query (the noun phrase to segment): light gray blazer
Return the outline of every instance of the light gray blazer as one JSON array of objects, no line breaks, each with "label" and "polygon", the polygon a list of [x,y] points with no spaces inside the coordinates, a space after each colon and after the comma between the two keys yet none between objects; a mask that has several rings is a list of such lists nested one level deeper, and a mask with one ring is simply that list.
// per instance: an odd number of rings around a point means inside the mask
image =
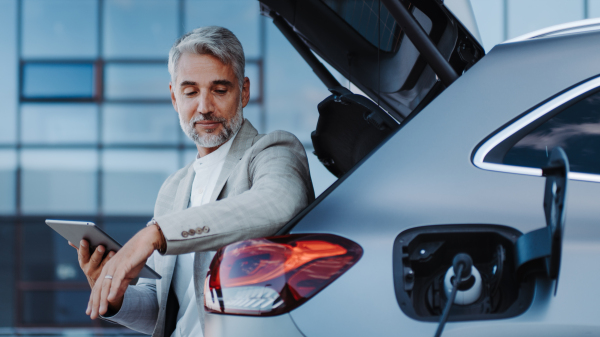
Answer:
[{"label": "light gray blazer", "polygon": [[119,312],[107,319],[140,332],[162,337],[164,333],[166,303],[173,274],[177,254],[195,252],[194,279],[196,298],[201,324],[204,329],[204,314],[203,291],[204,281],[210,262],[210,251],[214,251],[227,244],[242,240],[273,235],[288,221],[315,199],[305,150],[296,137],[284,131],[277,131],[261,136],[249,121],[245,120],[232,145],[226,158],[210,203],[197,207],[187,208],[195,172],[191,163],[170,176],[162,185],[156,201],[154,215],[167,241],[167,248],[164,256],[155,252],[147,263],[162,276],[161,280],[140,279],[137,285],[128,287],[123,305]]}]

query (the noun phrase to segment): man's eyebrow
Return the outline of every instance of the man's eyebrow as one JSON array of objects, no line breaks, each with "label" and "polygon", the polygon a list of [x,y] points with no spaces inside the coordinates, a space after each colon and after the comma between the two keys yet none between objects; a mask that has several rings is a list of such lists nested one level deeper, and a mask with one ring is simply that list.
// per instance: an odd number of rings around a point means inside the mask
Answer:
[{"label": "man's eyebrow", "polygon": [[223,79],[221,80],[216,80],[212,81],[212,84],[215,85],[224,85],[230,87],[234,86],[232,82],[228,80]]},{"label": "man's eyebrow", "polygon": [[180,85],[181,86],[191,86],[189,85],[194,86],[198,84],[195,82],[186,80],[186,81],[181,82]]}]

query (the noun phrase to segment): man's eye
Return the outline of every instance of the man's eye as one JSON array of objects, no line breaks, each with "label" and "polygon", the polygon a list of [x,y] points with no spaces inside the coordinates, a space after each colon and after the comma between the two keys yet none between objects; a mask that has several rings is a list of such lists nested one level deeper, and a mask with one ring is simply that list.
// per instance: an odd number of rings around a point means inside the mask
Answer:
[{"label": "man's eye", "polygon": [[196,94],[196,91],[192,90],[187,90],[189,91],[184,91],[184,95],[188,96],[192,96],[192,95]]},{"label": "man's eye", "polygon": [[224,90],[216,90],[214,91],[218,94],[222,94],[220,95],[227,93],[227,90],[223,89]]}]

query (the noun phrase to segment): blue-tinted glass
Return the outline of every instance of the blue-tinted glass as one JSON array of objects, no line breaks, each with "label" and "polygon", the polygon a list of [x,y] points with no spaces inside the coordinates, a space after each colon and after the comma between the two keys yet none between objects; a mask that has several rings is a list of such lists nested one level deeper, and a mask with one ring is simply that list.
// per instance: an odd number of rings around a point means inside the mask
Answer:
[{"label": "blue-tinted glass", "polygon": [[[43,218],[36,220],[30,220],[24,221],[20,229],[20,240],[27,243],[20,246],[21,267],[19,276],[22,281],[42,281],[71,282],[75,281],[86,282],[86,278],[78,264],[77,251],[68,244],[67,240],[54,231],[44,223]],[[35,250],[30,248],[35,246]]]},{"label": "blue-tinted glass", "polygon": [[[317,104],[331,94],[322,83],[276,27],[268,24],[267,29],[269,42],[266,57],[269,61],[266,68],[265,81],[267,117],[267,132],[278,130],[284,130],[294,133],[304,144],[311,144],[310,133],[315,129],[318,118]],[[290,79],[293,79],[293,85],[290,85]]]},{"label": "blue-tinted glass", "polygon": [[92,63],[74,63],[70,64],[62,63],[29,63],[24,65],[22,83],[23,90],[22,95],[26,98],[92,98],[94,93],[94,68]]},{"label": "blue-tinted glass", "polygon": [[196,148],[191,148],[184,150],[184,165],[185,165],[193,161],[197,158],[198,152]]},{"label": "blue-tinted glass", "polygon": [[260,93],[259,72],[260,70],[257,64],[253,63],[246,63],[245,72],[245,76],[249,78],[250,82],[250,99],[255,100],[260,99]]},{"label": "blue-tinted glass", "polygon": [[14,256],[15,244],[15,225],[13,221],[0,219],[0,254],[3,258],[0,261],[0,303],[3,303],[0,307],[0,327],[7,327],[13,325],[15,301],[15,286],[14,282],[15,278],[15,260]]},{"label": "blue-tinted glass", "polygon": [[540,29],[559,24],[583,19],[584,9],[584,0],[508,0],[508,39],[512,38]]},{"label": "blue-tinted glass", "polygon": [[22,314],[23,324],[28,325],[80,325],[91,326],[93,323],[85,313],[90,294],[90,290],[80,290],[76,291],[27,291],[23,293]]},{"label": "blue-tinted glass", "polygon": [[[400,38],[400,29],[393,18],[390,14],[385,6],[381,6],[381,2],[374,0],[321,0],[326,4],[365,38],[375,46],[379,46],[382,51],[393,51],[399,46]],[[378,34],[382,38],[378,43]],[[379,17],[379,27],[376,25]]]},{"label": "blue-tinted glass", "polygon": [[600,17],[600,0],[587,0],[588,2],[588,18],[595,18]]},{"label": "blue-tinted glass", "polygon": [[308,159],[311,178],[316,196],[320,195],[324,191],[332,184],[338,179],[330,172],[329,172],[313,153],[314,148],[310,147],[306,147],[305,149]]},{"label": "blue-tinted glass", "polygon": [[97,106],[93,104],[78,104],[74,103],[66,104],[55,104],[31,103],[21,105],[21,140],[25,144],[95,144],[98,140]]},{"label": "blue-tinted glass", "polygon": [[262,122],[262,118],[261,107],[257,104],[248,104],[243,110],[243,115],[245,119],[249,120],[254,127],[260,132],[258,133],[264,133],[264,131],[261,126]]},{"label": "blue-tinted glass", "polygon": [[0,215],[11,215],[15,213],[16,209],[16,163],[17,165],[16,150],[0,150]]},{"label": "blue-tinted glass", "polygon": [[257,1],[239,0],[221,0],[217,1],[205,0],[186,0],[185,5],[185,30],[189,31],[202,26],[208,26],[213,25],[225,27],[232,31],[240,41],[244,49],[245,54],[247,58],[254,58],[260,56],[259,33],[259,23],[260,17],[259,4]]},{"label": "blue-tinted glass", "polygon": [[103,51],[106,58],[138,58],[147,59],[152,58],[167,59],[169,50],[172,45],[178,37],[178,8],[179,2],[175,0],[130,0],[126,1],[116,0],[104,0],[104,47]]},{"label": "blue-tinted glass", "polygon": [[0,41],[2,41],[2,46],[0,49],[0,143],[16,143],[16,116],[18,100],[18,88],[17,31],[17,0],[10,0],[8,1],[0,1]]},{"label": "blue-tinted glass", "polygon": [[482,40],[483,46],[488,53],[495,45],[504,41],[504,29],[503,0],[471,0],[472,7],[476,20],[478,29]]},{"label": "blue-tinted glass", "polygon": [[95,58],[98,52],[97,29],[98,25],[97,0],[23,0],[23,6],[22,29],[23,27],[22,51],[24,58]]},{"label": "blue-tinted glass", "polygon": [[103,108],[103,140],[104,144],[178,144],[179,136],[180,129],[177,114],[174,110],[171,104],[105,104]]},{"label": "blue-tinted glass", "polygon": [[144,228],[144,227],[150,219],[150,217],[145,217],[133,218],[129,217],[127,218],[121,218],[111,219],[113,218],[106,219],[103,223],[105,233],[106,232],[119,243],[124,244],[140,230]]},{"label": "blue-tinted glass", "polygon": [[21,202],[23,214],[37,214],[41,215],[62,214],[95,214],[97,210],[97,167],[98,163],[96,151],[90,150],[22,150],[22,161]]},{"label": "blue-tinted glass", "polygon": [[170,93],[169,88],[170,76],[168,72],[166,64],[107,64],[105,68],[105,99],[161,99],[170,100]]},{"label": "blue-tinted glass", "polygon": [[559,146],[564,149],[569,160],[570,171],[577,172],[600,174],[600,93],[596,93],[571,106],[541,125],[518,141],[505,155],[502,163],[510,165],[534,167],[542,167],[546,165],[550,153],[553,148]]},{"label": "blue-tinted glass", "polygon": [[105,150],[103,154],[103,213],[109,215],[142,215],[150,217],[153,213],[154,206],[159,189],[166,178],[178,169],[178,153],[174,150]]}]

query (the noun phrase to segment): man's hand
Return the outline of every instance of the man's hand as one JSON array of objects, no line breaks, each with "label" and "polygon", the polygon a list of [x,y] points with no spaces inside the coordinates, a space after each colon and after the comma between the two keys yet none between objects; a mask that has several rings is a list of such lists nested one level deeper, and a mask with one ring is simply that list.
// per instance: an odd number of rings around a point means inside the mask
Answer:
[{"label": "man's hand", "polygon": [[92,290],[86,313],[91,319],[95,319],[100,315],[105,315],[109,307],[114,311],[118,311],[122,304],[124,294],[130,281],[138,276],[144,265],[155,249],[160,249],[164,243],[164,239],[157,225],[153,225],[145,228],[140,231],[125,244],[104,266]]},{"label": "man's hand", "polygon": [[100,244],[91,255],[89,249],[89,244],[87,240],[80,240],[80,249],[70,242],[68,243],[78,251],[78,258],[79,264],[85,275],[91,288],[93,288],[105,264],[115,255],[115,251],[110,251],[104,259],[105,247]]}]

